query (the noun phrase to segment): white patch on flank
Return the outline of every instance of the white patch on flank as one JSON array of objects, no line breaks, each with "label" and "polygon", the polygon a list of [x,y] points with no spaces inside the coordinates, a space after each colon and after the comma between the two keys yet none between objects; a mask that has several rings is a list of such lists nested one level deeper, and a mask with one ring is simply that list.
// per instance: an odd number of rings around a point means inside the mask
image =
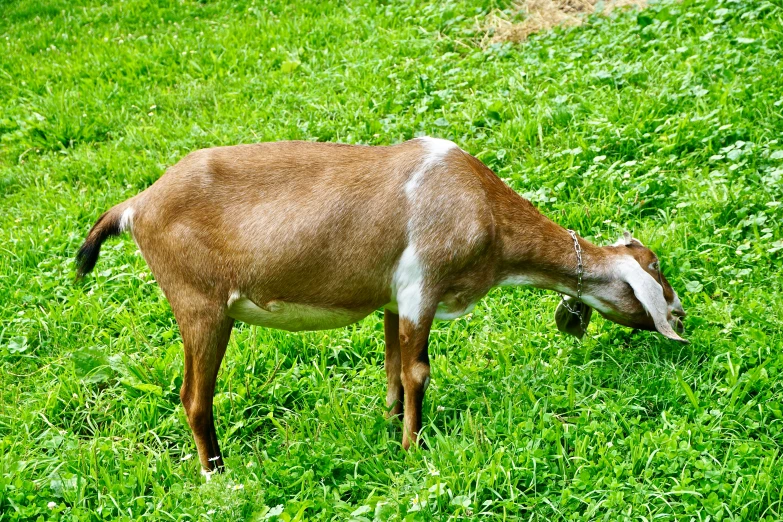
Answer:
[{"label": "white patch on flank", "polygon": [[[365,317],[369,313],[336,308],[328,308],[302,304],[279,301],[270,301],[261,307],[246,297],[240,295],[235,299],[230,299],[227,314],[234,319],[250,324],[290,331],[300,331],[323,330],[337,328],[349,325]],[[233,298],[236,293],[231,293]]]},{"label": "white patch on flank", "polygon": [[426,155],[422,158],[422,162],[404,186],[407,197],[411,198],[415,195],[423,177],[430,168],[442,161],[449,151],[459,148],[456,144],[448,140],[428,137],[422,137],[417,140],[424,145],[427,150]]},{"label": "white patch on flank", "polygon": [[415,247],[412,243],[403,252],[396,266],[392,279],[392,294],[393,302],[389,305],[395,307],[399,315],[417,324],[421,315],[423,299],[424,271],[416,251]]},{"label": "white patch on flank", "polygon": [[123,232],[128,230],[132,230],[132,225],[133,217],[135,212],[132,207],[128,207],[128,208],[124,210],[121,216],[119,224],[120,231]]}]

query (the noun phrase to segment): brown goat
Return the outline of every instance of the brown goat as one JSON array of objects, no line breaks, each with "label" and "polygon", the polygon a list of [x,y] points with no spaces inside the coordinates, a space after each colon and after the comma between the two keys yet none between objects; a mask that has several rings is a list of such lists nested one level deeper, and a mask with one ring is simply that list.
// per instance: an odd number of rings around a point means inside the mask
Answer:
[{"label": "brown goat", "polygon": [[615,245],[598,247],[555,224],[500,180],[489,168],[448,140],[421,138],[393,146],[376,147],[304,142],[284,142],[203,149],[188,155],[146,190],[109,210],[95,223],[77,256],[79,277],[93,269],[103,241],[128,229],[171,305],[184,341],[185,365],[181,396],[204,469],[210,472],[223,466],[214,426],[212,404],[216,378],[235,320],[290,331],[329,329],[352,324],[382,307],[384,312],[389,415],[404,417],[403,448],[416,443],[421,426],[422,400],[430,378],[428,338],[433,319],[453,319],[469,312],[492,287],[500,285],[528,285],[567,294],[573,307],[561,304],[557,316],[559,329],[582,337],[593,307],[607,319],[629,327],[656,331],[678,342],[683,312],[679,299],[659,269],[655,255],[628,234]]}]

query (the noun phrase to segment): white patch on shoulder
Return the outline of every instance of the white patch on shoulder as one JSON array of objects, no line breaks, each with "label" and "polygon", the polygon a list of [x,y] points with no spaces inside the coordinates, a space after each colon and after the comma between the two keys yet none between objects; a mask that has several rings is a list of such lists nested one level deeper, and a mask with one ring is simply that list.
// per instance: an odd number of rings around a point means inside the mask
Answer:
[{"label": "white patch on shoulder", "polygon": [[414,245],[410,244],[403,252],[396,266],[392,279],[392,297],[393,301],[387,308],[396,309],[398,314],[417,325],[421,315],[423,299],[424,271]]},{"label": "white patch on shoulder", "polygon": [[442,161],[449,151],[460,148],[456,144],[451,141],[439,138],[421,137],[416,140],[423,144],[427,151],[419,166],[406,183],[404,188],[407,196],[410,198],[414,196],[419,185],[420,185],[422,178],[430,168]]},{"label": "white patch on shoulder", "polygon": [[124,210],[121,216],[119,223],[120,232],[124,232],[128,230],[132,230],[132,225],[133,217],[135,212],[132,207],[128,207],[128,208]]},{"label": "white patch on shoulder", "polygon": [[[423,310],[425,275],[424,267],[416,250],[413,223],[416,218],[415,213],[407,224],[408,240],[408,245],[403,252],[397,264],[392,278],[391,291],[392,301],[384,307],[411,321],[414,325],[419,323]],[[404,187],[407,198],[412,201],[416,197],[425,175],[435,166],[442,162],[447,154],[451,151],[460,149],[456,144],[448,140],[428,137],[423,137],[416,140],[423,145],[425,151],[418,166],[413,172]]]},{"label": "white patch on shoulder", "polygon": [[367,312],[356,311],[337,308],[330,308],[278,301],[270,301],[261,307],[246,297],[239,295],[236,299],[232,299],[236,293],[231,294],[227,315],[235,319],[250,324],[290,331],[302,331],[323,330],[343,327],[353,323],[367,316]]},{"label": "white patch on shoulder", "polygon": [[441,158],[451,150],[459,147],[452,141],[440,138],[435,138],[427,136],[418,138],[418,140],[426,145],[429,151],[431,156]]}]

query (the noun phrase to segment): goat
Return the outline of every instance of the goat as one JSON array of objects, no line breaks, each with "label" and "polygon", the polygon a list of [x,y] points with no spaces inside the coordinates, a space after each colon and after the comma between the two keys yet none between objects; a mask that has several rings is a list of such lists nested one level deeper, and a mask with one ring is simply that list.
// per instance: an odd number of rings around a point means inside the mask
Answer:
[{"label": "goat", "polygon": [[108,210],[95,222],[77,256],[77,278],[93,270],[105,239],[129,230],[171,306],[183,338],[185,357],[181,397],[204,471],[221,470],[223,463],[214,426],[212,404],[216,378],[235,321],[292,331],[330,329],[349,325],[383,307],[388,416],[403,418],[402,448],[416,444],[422,424],[422,403],[430,378],[428,339],[433,319],[453,319],[468,313],[493,286],[527,285],[568,295],[556,312],[558,329],[582,337],[594,308],[607,319],[632,328],[652,330],[681,343],[683,309],[680,300],[660,270],[656,255],[627,233],[614,245],[598,247],[550,221],[479,161],[449,140],[419,138],[392,146],[363,146],[293,141],[211,148],[191,152],[146,190]]}]

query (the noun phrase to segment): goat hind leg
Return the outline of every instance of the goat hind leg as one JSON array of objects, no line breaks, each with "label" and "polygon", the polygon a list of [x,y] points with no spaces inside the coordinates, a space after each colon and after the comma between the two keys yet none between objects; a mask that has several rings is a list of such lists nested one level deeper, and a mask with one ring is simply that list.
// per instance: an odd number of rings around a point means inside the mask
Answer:
[{"label": "goat hind leg", "polygon": [[[217,350],[217,360],[214,369],[214,373],[212,377],[212,394],[213,396],[218,373],[227,348],[228,343],[234,322],[231,318],[229,324],[223,328],[224,336],[218,339]],[[211,421],[209,425],[211,429],[211,437],[214,456],[212,458],[218,457],[215,461],[216,469],[222,470],[224,465],[216,433],[213,407],[210,410]]]},{"label": "goat hind leg", "polygon": [[180,394],[196,444],[202,468],[209,472],[222,470],[224,464],[218,443],[214,425],[213,406],[213,397],[217,375],[226,349],[233,325],[233,319],[227,317],[219,306],[209,306],[199,310],[191,308],[186,312],[175,312],[183,340],[185,353],[185,364],[182,388]]}]

